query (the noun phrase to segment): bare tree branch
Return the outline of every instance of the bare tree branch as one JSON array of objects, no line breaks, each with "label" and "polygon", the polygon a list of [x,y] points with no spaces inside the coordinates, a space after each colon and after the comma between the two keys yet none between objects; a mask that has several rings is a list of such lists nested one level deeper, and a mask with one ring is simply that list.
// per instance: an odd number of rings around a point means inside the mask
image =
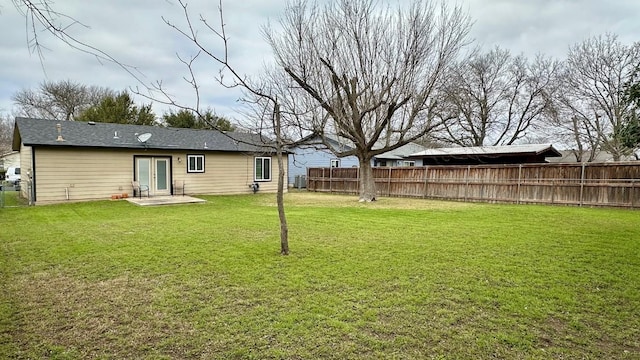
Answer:
[{"label": "bare tree branch", "polygon": [[559,63],[539,55],[531,62],[522,56],[512,57],[509,51],[497,47],[488,52],[475,54],[470,59],[459,62],[452,72],[446,90],[446,109],[455,118],[440,133],[435,136],[437,140],[462,146],[509,145],[526,136],[528,130],[537,128],[544,119],[545,110],[550,106],[551,96],[556,92]]},{"label": "bare tree branch", "polygon": [[96,58],[99,62],[109,62],[115,64],[125,71],[140,84],[145,84],[142,73],[135,67],[131,65],[125,64],[106,52],[92,45],[82,41],[71,34],[69,30],[77,25],[88,29],[88,26],[70,16],[58,11],[54,7],[54,2],[50,0],[40,0],[36,2],[29,0],[12,0],[14,7],[25,17],[25,27],[28,45],[31,52],[38,55],[44,73],[46,74],[44,54],[43,50],[47,48],[40,39],[40,33],[44,32],[50,34],[63,43],[73,49],[92,56]]},{"label": "bare tree branch", "polygon": [[609,151],[617,161],[634,150],[626,146],[619,133],[633,110],[632,105],[624,98],[624,85],[632,75],[636,67],[640,62],[640,42],[628,46],[620,43],[615,35],[607,34],[588,39],[571,47],[563,75],[563,89],[557,99],[556,114],[560,114],[555,123],[568,134],[573,143],[581,152],[588,148],[593,155],[599,150]]}]

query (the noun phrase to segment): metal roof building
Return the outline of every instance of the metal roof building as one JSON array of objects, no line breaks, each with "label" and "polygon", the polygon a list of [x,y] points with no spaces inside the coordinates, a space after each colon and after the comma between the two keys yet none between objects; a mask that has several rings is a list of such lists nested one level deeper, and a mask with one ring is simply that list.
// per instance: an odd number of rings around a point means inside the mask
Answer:
[{"label": "metal roof building", "polygon": [[421,159],[424,165],[468,165],[491,164],[509,164],[532,163],[542,163],[547,162],[546,157],[561,157],[561,153],[550,144],[531,144],[527,145],[492,146],[474,147],[436,148],[413,153],[405,158],[409,159]]}]

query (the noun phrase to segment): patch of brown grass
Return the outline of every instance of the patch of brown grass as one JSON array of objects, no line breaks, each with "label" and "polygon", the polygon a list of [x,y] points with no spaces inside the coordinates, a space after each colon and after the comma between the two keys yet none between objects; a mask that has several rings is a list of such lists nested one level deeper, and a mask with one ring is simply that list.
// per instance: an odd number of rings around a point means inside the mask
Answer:
[{"label": "patch of brown grass", "polygon": [[[178,357],[185,355],[184,349],[174,348],[162,342],[181,333],[186,336],[193,331],[189,324],[167,315],[154,304],[154,298],[158,288],[162,285],[159,280],[141,279],[126,276],[102,281],[90,281],[69,276],[40,273],[23,277],[13,285],[21,291],[17,295],[22,308],[22,321],[14,337],[27,352],[26,357],[50,357],[52,349],[57,349],[74,357],[93,358],[104,356],[119,358],[139,357],[145,353],[151,355],[160,353]],[[33,349],[38,349],[38,353],[33,353]]]},{"label": "patch of brown grass", "polygon": [[[347,207],[352,208],[357,207],[375,209],[396,209],[419,210],[440,210],[445,211],[452,210],[465,209],[477,205],[469,203],[413,198],[385,197],[378,197],[375,202],[367,203],[359,203],[357,195],[348,195],[313,192],[302,192],[296,191],[285,194],[285,206],[316,207],[336,207],[340,208]],[[276,206],[275,197],[264,197],[264,205],[272,206]]]}]

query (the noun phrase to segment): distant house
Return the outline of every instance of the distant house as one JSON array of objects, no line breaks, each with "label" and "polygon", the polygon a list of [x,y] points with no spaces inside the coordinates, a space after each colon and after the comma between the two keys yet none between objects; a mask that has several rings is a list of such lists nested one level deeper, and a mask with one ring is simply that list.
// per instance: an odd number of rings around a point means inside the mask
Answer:
[{"label": "distant house", "polygon": [[0,178],[1,180],[3,175],[9,167],[20,167],[20,153],[17,151],[13,151],[0,155]]},{"label": "distant house", "polygon": [[[312,167],[355,167],[359,166],[359,162],[356,156],[350,156],[339,158],[324,144],[319,135],[313,135],[301,140],[299,145],[289,148],[290,152],[288,162],[288,183],[293,186],[296,176],[306,175],[307,168]],[[333,150],[338,152],[351,150],[352,148],[346,144],[337,137],[327,137],[326,141],[328,142]]]},{"label": "distant house", "polygon": [[108,199],[112,194],[133,193],[132,181],[149,186],[149,196],[173,195],[175,182],[184,182],[185,193],[193,194],[216,194],[249,193],[253,183],[259,184],[259,191],[275,192],[278,186],[274,174],[278,173],[277,162],[273,160],[273,150],[262,143],[259,135],[242,133],[227,133],[211,130],[182,129],[105,123],[58,121],[24,118],[17,118],[13,138],[13,150],[19,150],[22,168],[23,196],[27,195],[25,181],[30,181],[35,204],[66,201]]},{"label": "distant house", "polygon": [[[314,167],[359,167],[359,161],[356,156],[337,157],[334,152],[341,152],[354,149],[346,141],[335,136],[325,136],[325,138],[333,150],[332,152],[322,141],[319,135],[314,135],[302,140],[300,145],[290,148],[289,163],[288,167],[289,173],[288,180],[290,185],[294,185],[296,176],[302,175],[306,175],[306,169]],[[408,143],[394,150],[377,155],[371,161],[372,166],[422,166],[422,160],[404,160],[404,156],[426,149],[424,147],[414,143]]]},{"label": "distant house", "polygon": [[413,159],[407,159],[406,157],[415,153],[426,150],[425,147],[415,143],[408,143],[396,149],[375,156],[373,160],[373,166],[379,167],[408,166],[422,166],[423,164],[421,158]]},{"label": "distant house", "polygon": [[532,144],[530,145],[490,146],[476,147],[436,148],[413,153],[405,158],[408,160],[422,161],[423,165],[468,165],[491,164],[512,164],[535,163],[545,163],[547,158],[554,157],[561,157],[561,153],[549,144]]}]

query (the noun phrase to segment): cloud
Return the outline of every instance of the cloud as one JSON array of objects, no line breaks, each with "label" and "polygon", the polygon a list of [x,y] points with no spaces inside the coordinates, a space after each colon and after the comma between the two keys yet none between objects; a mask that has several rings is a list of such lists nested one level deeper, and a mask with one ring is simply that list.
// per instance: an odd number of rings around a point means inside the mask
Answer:
[{"label": "cloud", "polygon": [[[75,25],[69,28],[72,34],[81,40],[111,55],[123,63],[134,66],[141,79],[149,83],[159,81],[183,103],[194,104],[195,100],[191,86],[183,80],[190,75],[175,55],[188,59],[198,52],[184,37],[164,23],[163,18],[181,27],[186,25],[181,7],[172,0],[113,0],[108,2],[78,1],[52,3],[62,12],[86,25]],[[628,43],[639,40],[640,24],[636,17],[640,12],[640,2],[636,0],[618,0],[614,2],[605,2],[598,0],[544,0],[530,1],[508,0],[467,0],[461,3],[470,13],[475,22],[471,36],[484,47],[489,48],[498,45],[514,52],[532,56],[539,52],[559,58],[565,57],[568,46],[595,35],[610,32],[618,34],[621,41]],[[0,41],[0,111],[12,110],[11,96],[20,89],[37,87],[43,80],[56,81],[68,79],[88,85],[99,85],[121,90],[140,85],[130,75],[115,64],[97,61],[95,57],[75,51],[43,32],[38,33],[45,47],[43,65],[36,54],[30,54],[27,42],[28,33],[24,17],[9,4],[0,9],[0,32],[4,35]],[[228,37],[230,61],[242,75],[259,76],[264,64],[271,61],[271,50],[263,39],[260,29],[269,19],[276,20],[285,8],[282,0],[246,0],[224,2],[225,25]],[[220,66],[203,55],[196,68],[202,88],[202,107],[211,107],[221,114],[229,116],[236,114],[236,100],[240,95],[239,90],[223,88],[215,80]],[[194,26],[198,27],[198,35],[213,53],[222,56],[222,44],[199,20],[200,14],[214,26],[219,26],[218,2],[207,0],[195,0],[187,2]],[[154,108],[160,115],[168,107],[156,104]],[[410,0],[396,0],[402,4],[408,4]],[[149,102],[143,98],[137,97],[138,102]]]},{"label": "cloud", "polygon": [[640,10],[640,3],[634,0],[626,1],[607,2],[595,0],[541,0],[528,2],[511,0],[469,0],[470,12],[475,21],[473,33],[477,41],[485,47],[499,45],[516,53],[523,53],[529,56],[539,53],[558,58],[565,58],[568,47],[588,38],[609,32],[617,33],[622,41],[629,43],[637,40],[637,36],[640,32],[640,24],[635,17]]}]

